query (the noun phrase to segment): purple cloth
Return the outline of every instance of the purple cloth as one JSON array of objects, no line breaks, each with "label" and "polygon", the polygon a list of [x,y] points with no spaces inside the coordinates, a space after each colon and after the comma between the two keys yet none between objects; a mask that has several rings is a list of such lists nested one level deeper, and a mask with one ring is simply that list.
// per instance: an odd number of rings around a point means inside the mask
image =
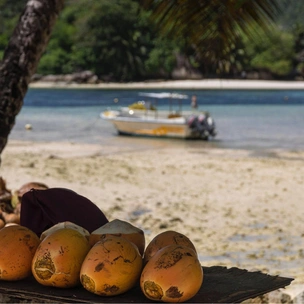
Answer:
[{"label": "purple cloth", "polygon": [[20,224],[30,229],[40,236],[42,232],[58,223],[68,221],[72,222],[88,230],[90,233],[108,222],[108,220],[101,210],[92,202],[88,199],[71,190],[62,188],[51,188],[44,190],[33,189],[27,192],[22,196],[20,220]]}]

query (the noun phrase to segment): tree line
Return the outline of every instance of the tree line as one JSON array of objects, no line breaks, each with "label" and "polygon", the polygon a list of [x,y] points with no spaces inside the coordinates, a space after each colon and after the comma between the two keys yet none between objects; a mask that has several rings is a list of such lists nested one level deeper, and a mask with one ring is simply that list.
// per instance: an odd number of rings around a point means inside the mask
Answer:
[{"label": "tree line", "polygon": [[[148,79],[195,78],[207,77],[240,78],[255,77],[281,79],[290,79],[301,78],[304,74],[304,28],[301,16],[304,11],[304,4],[298,1],[287,2],[286,0],[277,1],[282,13],[277,15],[271,29],[266,32],[257,27],[253,31],[251,37],[241,34],[231,45],[225,54],[217,57],[197,54],[195,47],[187,42],[187,32],[177,38],[169,35],[161,35],[154,20],[151,20],[149,11],[142,8],[137,0],[75,0],[67,2],[56,23],[49,43],[39,62],[37,73],[42,75],[57,74],[69,74],[89,70],[105,81],[136,81]],[[25,0],[0,0],[0,58],[1,58],[14,28],[25,5]],[[208,44],[214,44],[213,49],[221,48],[221,42],[214,39]]]}]

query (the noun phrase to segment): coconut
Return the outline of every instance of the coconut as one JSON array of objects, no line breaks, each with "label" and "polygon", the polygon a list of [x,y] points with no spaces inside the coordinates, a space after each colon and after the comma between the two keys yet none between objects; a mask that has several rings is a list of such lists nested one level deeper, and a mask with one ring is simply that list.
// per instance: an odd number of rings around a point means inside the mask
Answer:
[{"label": "coconut", "polygon": [[41,234],[40,239],[41,240],[42,240],[47,236],[58,230],[65,228],[68,228],[73,229],[79,232],[83,235],[89,240],[90,233],[89,232],[89,231],[78,225],[69,221],[64,221],[66,222],[61,222],[52,226],[52,227],[46,230]]},{"label": "coconut", "polygon": [[39,182],[28,182],[20,187],[16,192],[17,196],[20,200],[21,202],[21,199],[24,194],[32,189],[36,189],[43,190],[48,189],[48,186],[43,183]]},{"label": "coconut", "polygon": [[80,273],[81,282],[84,288],[90,292],[102,296],[113,296],[124,293],[132,288],[138,282],[142,269],[142,258],[137,248],[133,243],[122,237],[108,235],[104,237],[101,241],[97,242],[91,249],[83,262]]},{"label": "coconut", "polygon": [[5,227],[16,225],[20,225],[21,224],[13,223],[7,223],[6,222]]},{"label": "coconut", "polygon": [[188,247],[179,245],[169,245],[156,252],[155,254],[144,267],[140,279],[140,286],[142,291],[146,297],[154,301],[171,302],[184,302],[192,298],[199,290],[203,281],[203,270],[198,259],[196,252],[192,249]]},{"label": "coconut", "polygon": [[13,223],[20,224],[20,215],[18,214],[12,213],[2,212],[2,216],[5,222],[5,223],[9,224],[7,223]]},{"label": "coconut", "polygon": [[109,222],[92,232],[89,239],[90,245],[93,246],[97,242],[104,238],[104,236],[111,235],[119,236],[124,238],[130,241],[136,245],[141,255],[143,255],[145,247],[145,237],[144,233],[140,228],[136,227],[128,222],[117,219]]},{"label": "coconut", "polygon": [[6,226],[0,230],[0,280],[14,281],[23,279],[31,275],[31,263],[36,250],[40,242],[39,238],[34,232],[27,228],[16,224],[12,225]]},{"label": "coconut", "polygon": [[0,218],[0,229],[4,227],[5,225],[5,221],[4,223],[3,219]]},{"label": "coconut", "polygon": [[196,248],[192,242],[188,237],[183,234],[176,231],[173,231],[169,230],[156,235],[148,245],[144,253],[144,263],[146,264],[157,251],[168,245],[174,245],[172,244],[186,246],[192,249],[196,252]]},{"label": "coconut", "polygon": [[89,252],[90,248],[89,242],[85,236],[77,230],[69,228],[63,228],[55,231],[45,237],[41,242],[33,258],[32,265],[32,272],[37,282],[43,285],[64,288],[74,287],[80,284],[79,276],[82,263],[87,253]]}]

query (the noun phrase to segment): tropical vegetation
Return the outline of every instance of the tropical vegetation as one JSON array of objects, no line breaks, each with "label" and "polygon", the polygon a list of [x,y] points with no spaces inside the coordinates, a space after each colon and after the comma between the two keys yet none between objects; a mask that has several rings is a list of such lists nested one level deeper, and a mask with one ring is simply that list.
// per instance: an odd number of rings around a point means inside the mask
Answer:
[{"label": "tropical vegetation", "polygon": [[[257,18],[255,13],[259,2],[263,4],[258,9],[265,9],[264,15],[270,15],[272,7],[265,4],[269,1],[249,1],[243,16],[251,22],[244,23],[239,11],[229,9],[232,2],[235,6],[239,1],[212,1],[214,14],[210,14],[210,3],[206,7],[206,16],[209,12],[208,19],[200,10],[200,19],[195,15],[197,3],[201,5],[206,1],[191,2],[195,5],[181,7],[171,10],[171,15],[162,16],[161,12],[169,9],[173,1],[142,1],[149,4],[150,10],[143,10],[138,0],[75,0],[66,2],[65,7],[57,21],[47,48],[40,61],[37,71],[40,75],[55,74],[68,74],[86,70],[90,70],[102,80],[109,81],[129,81],[160,78],[164,79],[190,77],[253,77],[257,71],[261,77],[294,79],[303,75],[304,22],[301,16],[304,11],[304,3],[295,1],[277,0],[280,9],[271,23],[269,19]],[[0,58],[1,58],[14,28],[24,7],[24,0],[0,0]],[[160,3],[162,5],[151,10],[153,2],[156,6]],[[155,14],[159,17],[151,19]]]}]

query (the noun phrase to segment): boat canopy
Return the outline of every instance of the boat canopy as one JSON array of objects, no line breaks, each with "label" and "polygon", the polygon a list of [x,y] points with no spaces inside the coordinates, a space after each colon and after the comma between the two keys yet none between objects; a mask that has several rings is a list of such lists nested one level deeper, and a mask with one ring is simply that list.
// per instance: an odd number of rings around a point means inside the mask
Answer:
[{"label": "boat canopy", "polygon": [[176,93],[163,92],[161,93],[139,93],[140,96],[155,98],[161,99],[165,98],[180,99],[187,99],[189,98],[188,95],[187,95]]}]

